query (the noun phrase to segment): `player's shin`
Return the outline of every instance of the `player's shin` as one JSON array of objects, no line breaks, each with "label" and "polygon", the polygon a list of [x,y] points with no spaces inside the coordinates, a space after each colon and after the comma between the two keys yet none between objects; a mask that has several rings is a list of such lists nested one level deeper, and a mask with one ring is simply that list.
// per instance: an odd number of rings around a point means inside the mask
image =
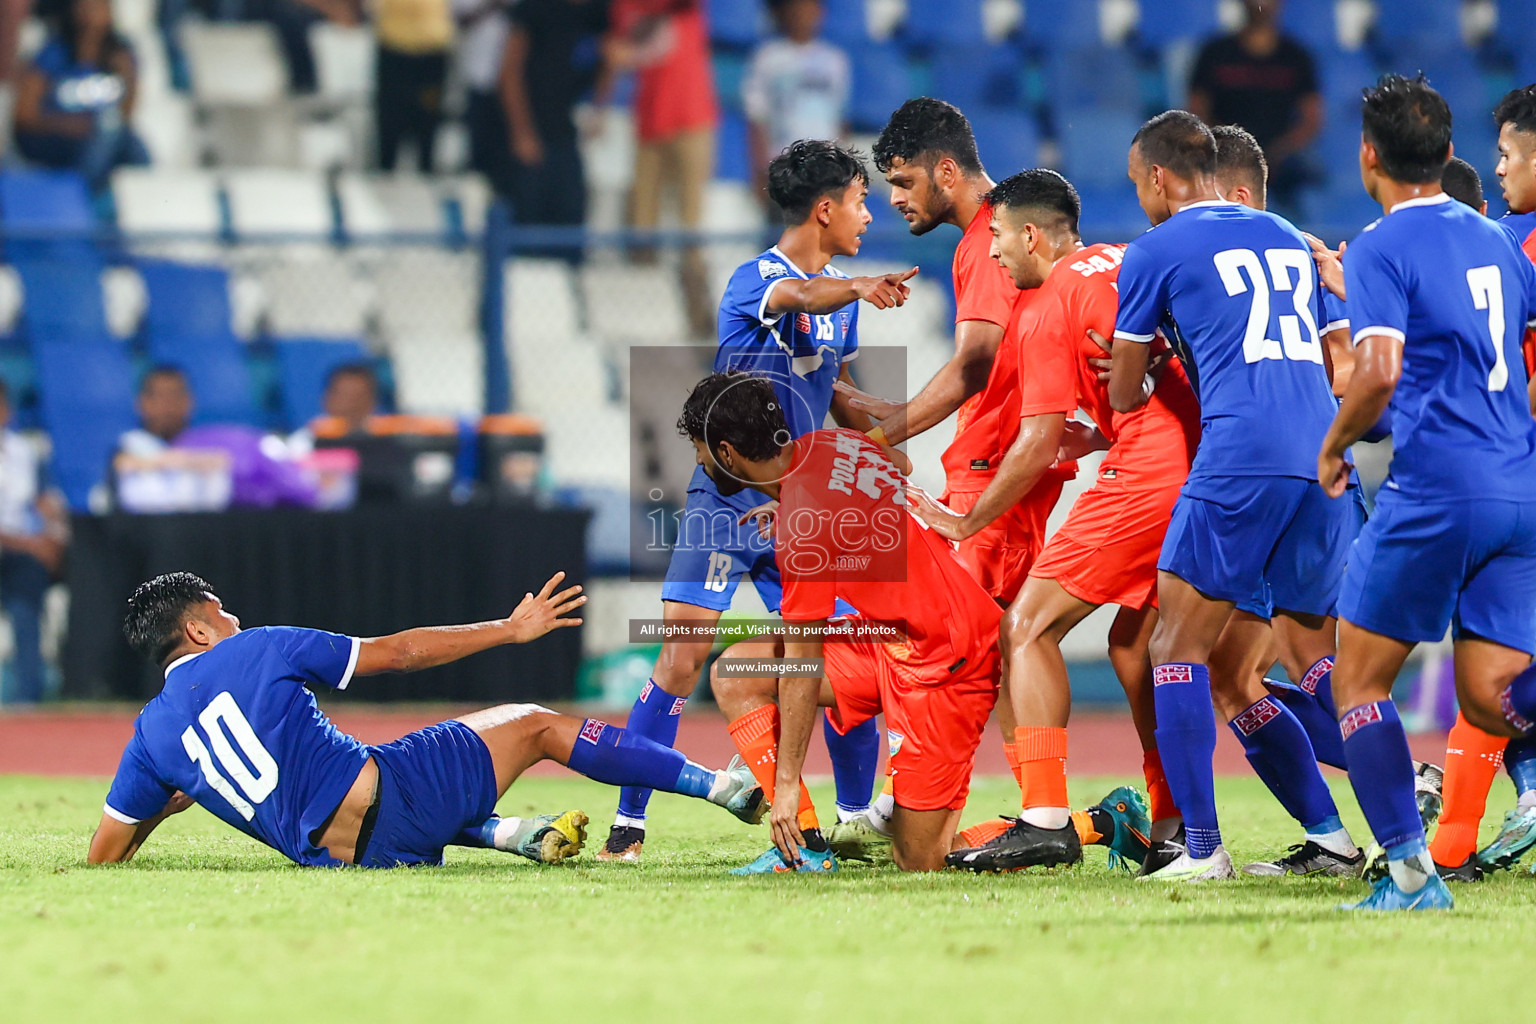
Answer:
[{"label": "player's shin", "polygon": [[880,756],[880,735],[877,722],[872,718],[844,733],[839,733],[828,716],[823,717],[823,729],[826,745],[832,765],[836,794],[837,817],[839,821],[847,820],[866,810],[870,803]]},{"label": "player's shin", "polygon": [[1291,711],[1272,696],[1265,696],[1237,715],[1229,724],[1256,773],[1291,816],[1303,826],[1309,840],[1332,852],[1353,857],[1357,848],[1340,821],[1337,808],[1326,783],[1320,774],[1308,735]]},{"label": "player's shin", "polygon": [[1065,728],[1020,726],[1015,729],[1015,744],[1020,754],[1023,803],[1022,819],[1040,828],[1057,829],[1065,827],[1069,822],[1071,814],[1067,796],[1066,756],[1067,750],[1067,733]]},{"label": "player's shin", "polygon": [[1336,717],[1332,710],[1331,699],[1327,707],[1320,698],[1293,684],[1267,679],[1263,683],[1272,696],[1289,710],[1305,731],[1316,760],[1332,767],[1345,768],[1344,752]]},{"label": "player's shin", "polygon": [[1169,786],[1159,751],[1152,749],[1144,751],[1143,772],[1148,795],[1149,815],[1152,826],[1149,838],[1155,843],[1172,838],[1183,822]]},{"label": "player's shin", "polygon": [[1184,818],[1189,855],[1197,860],[1211,856],[1222,843],[1217,817],[1212,762],[1216,744],[1215,723],[1211,708],[1211,693],[1208,667],[1202,664],[1169,663],[1154,665],[1153,675],[1157,722],[1157,746],[1173,797]]},{"label": "player's shin", "polygon": [[1507,739],[1493,736],[1474,726],[1459,712],[1447,738],[1443,782],[1443,805],[1430,851],[1435,864],[1451,867],[1463,866],[1476,851],[1479,825],[1485,811],[1489,791],[1504,757]]},{"label": "player's shin", "polygon": [[1536,806],[1536,740],[1529,736],[1508,741],[1504,756],[1504,764],[1518,794],[1518,805],[1521,811]]},{"label": "player's shin", "polygon": [[1386,851],[1392,880],[1405,894],[1419,891],[1434,873],[1414,795],[1414,770],[1406,736],[1393,701],[1387,699],[1360,704],[1343,715],[1340,724],[1353,791],[1377,841]]},{"label": "player's shin", "polygon": [[722,779],[727,773],[706,768],[689,760],[680,752],[599,720],[585,719],[582,724],[567,763],[571,769],[597,781],[616,786],[640,786],[718,802],[724,791]]},{"label": "player's shin", "polygon": [[[761,787],[766,800],[771,802],[775,792],[778,741],[780,729],[779,712],[776,704],[768,703],[757,707],[729,723],[728,731],[742,758]],[[800,799],[797,820],[803,833],[810,831],[816,834],[806,836],[807,848],[818,849],[810,843],[820,841],[819,824],[815,810],[803,780],[800,784]]]},{"label": "player's shin", "polygon": [[[688,698],[670,694],[651,679],[643,687],[630,712],[625,729],[627,733],[645,738],[669,748],[675,744],[681,712]],[[621,791],[615,825],[643,829],[651,790],[645,788],[625,786]]]}]

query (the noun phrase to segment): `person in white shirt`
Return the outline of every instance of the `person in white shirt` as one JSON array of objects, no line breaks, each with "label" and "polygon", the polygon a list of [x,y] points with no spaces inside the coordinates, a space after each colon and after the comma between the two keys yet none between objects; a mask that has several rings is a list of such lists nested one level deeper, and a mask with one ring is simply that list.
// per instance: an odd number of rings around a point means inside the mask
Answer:
[{"label": "person in white shirt", "polygon": [[45,669],[41,651],[41,617],[45,593],[59,567],[68,541],[68,522],[60,495],[44,487],[41,457],[32,441],[10,428],[11,411],[7,389],[0,380],[0,605],[11,623],[15,648],[0,700],[4,704],[37,703],[45,694]]},{"label": "person in white shirt", "polygon": [[[750,129],[751,165],[760,179],[771,159],[794,142],[803,139],[837,141],[843,136],[850,88],[850,65],[844,50],[818,37],[823,15],[822,0],[770,0],[769,4],[782,35],[762,44],[753,54],[742,85],[742,98]],[[758,192],[765,196],[766,180],[758,180]]]}]

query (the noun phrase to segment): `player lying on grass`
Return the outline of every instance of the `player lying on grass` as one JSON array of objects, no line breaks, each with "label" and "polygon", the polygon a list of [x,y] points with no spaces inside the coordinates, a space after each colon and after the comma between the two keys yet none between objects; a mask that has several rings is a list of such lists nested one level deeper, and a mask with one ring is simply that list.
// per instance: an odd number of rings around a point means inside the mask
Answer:
[{"label": "player lying on grass", "polygon": [[688,761],[682,754],[597,720],[572,718],[533,704],[504,704],[420,730],[391,743],[370,747],[339,731],[320,710],[306,683],[344,690],[355,677],[436,667],[505,644],[524,643],[582,620],[568,617],[586,601],[579,585],[556,591],[565,574],[559,572],[504,619],[465,625],[415,628],[384,637],[354,638],[312,629],[267,627],[244,630],[203,579],[180,571],[142,583],[130,600],[124,630],[132,646],[166,672],[164,687],[138,716],[87,855],[92,864],[128,861],[162,820],[194,804],[304,866],[441,864],[446,845],[496,848],[550,864],[580,852],[587,818],[580,810],[526,819],[495,817],[495,802],[526,769],[551,759],[605,784],[640,785],[710,800],[747,822],[759,821],[767,805],[745,766],[715,772]]}]

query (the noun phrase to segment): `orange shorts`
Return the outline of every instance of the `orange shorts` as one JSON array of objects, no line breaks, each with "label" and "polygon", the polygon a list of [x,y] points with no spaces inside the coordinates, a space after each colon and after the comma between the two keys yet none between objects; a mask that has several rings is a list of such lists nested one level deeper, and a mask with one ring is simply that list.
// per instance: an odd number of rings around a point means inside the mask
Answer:
[{"label": "orange shorts", "polygon": [[1055,580],[1064,590],[1080,600],[1097,605],[1115,604],[1135,610],[1156,604],[1157,564],[1173,507],[1182,485],[1128,490],[1102,478],[1077,498],[1064,525],[1055,533],[1030,570],[1030,576]]},{"label": "orange shorts", "polygon": [[[1064,479],[1053,474],[1040,481],[1022,500],[978,533],[958,544],[957,553],[960,560],[990,595],[1004,605],[1011,604],[1021,589],[1044,545],[1049,517],[1061,495]],[[971,510],[982,495],[981,491],[947,492],[941,500],[953,511],[963,514]]]},{"label": "orange shorts", "polygon": [[963,808],[967,799],[975,754],[998,696],[999,665],[996,647],[980,653],[940,682],[915,683],[889,655],[884,644],[871,641],[853,640],[827,643],[823,649],[826,674],[837,701],[830,721],[839,732],[845,732],[884,711],[889,742],[889,759],[895,803],[915,811]]}]

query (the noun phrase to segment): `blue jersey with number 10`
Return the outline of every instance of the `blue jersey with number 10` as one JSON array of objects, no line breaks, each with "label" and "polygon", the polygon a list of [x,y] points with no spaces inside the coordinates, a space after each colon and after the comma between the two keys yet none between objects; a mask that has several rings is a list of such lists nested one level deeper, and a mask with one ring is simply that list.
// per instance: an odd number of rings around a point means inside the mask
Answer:
[{"label": "blue jersey with number 10", "polygon": [[1161,327],[1186,366],[1202,407],[1202,436],[1184,493],[1220,499],[1220,479],[1235,476],[1287,476],[1315,479],[1318,451],[1337,408],[1324,367],[1320,331],[1327,321],[1314,260],[1302,235],[1282,217],[1223,201],[1193,203],[1130,243],[1120,270],[1116,338],[1145,343]]},{"label": "blue jersey with number 10", "polygon": [[1348,303],[1355,340],[1372,335],[1394,337],[1404,342],[1402,374],[1391,403],[1395,454],[1386,486],[1422,500],[1536,500],[1536,423],[1531,416],[1521,342],[1527,323],[1536,313],[1536,272],[1507,230],[1443,194],[1402,202],[1348,245],[1344,259]]}]

